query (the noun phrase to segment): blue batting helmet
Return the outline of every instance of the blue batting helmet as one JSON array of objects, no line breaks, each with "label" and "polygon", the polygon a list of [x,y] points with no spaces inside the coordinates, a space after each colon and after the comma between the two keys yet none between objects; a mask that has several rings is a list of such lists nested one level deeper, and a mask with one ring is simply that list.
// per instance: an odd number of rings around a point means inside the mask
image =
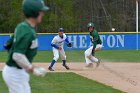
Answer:
[{"label": "blue batting helmet", "polygon": [[59,27],[58,32],[63,32],[64,30],[64,28],[60,28]]}]

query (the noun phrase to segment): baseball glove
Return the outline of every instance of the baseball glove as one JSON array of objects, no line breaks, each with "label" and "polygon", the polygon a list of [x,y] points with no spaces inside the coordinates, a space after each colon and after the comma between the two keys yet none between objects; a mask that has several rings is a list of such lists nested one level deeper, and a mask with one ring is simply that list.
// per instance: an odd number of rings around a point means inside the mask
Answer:
[{"label": "baseball glove", "polygon": [[12,46],[12,44],[4,44],[4,48],[9,51]]},{"label": "baseball glove", "polygon": [[69,43],[68,42],[67,47],[72,47],[72,45],[73,44]]}]

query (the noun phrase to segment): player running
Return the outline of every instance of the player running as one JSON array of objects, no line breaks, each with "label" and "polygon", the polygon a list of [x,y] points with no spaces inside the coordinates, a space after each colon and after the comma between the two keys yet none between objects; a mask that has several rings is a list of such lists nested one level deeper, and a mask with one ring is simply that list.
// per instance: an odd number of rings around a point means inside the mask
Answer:
[{"label": "player running", "polygon": [[53,67],[55,63],[59,58],[59,54],[60,54],[63,64],[62,64],[67,70],[71,69],[67,66],[66,61],[66,57],[65,52],[63,48],[64,42],[66,42],[68,47],[71,47],[72,46],[70,42],[69,42],[67,37],[64,33],[64,29],[63,28],[59,28],[58,31],[58,35],[54,37],[51,43],[52,48],[53,46],[53,51],[54,57],[48,69],[51,71],[54,71]]},{"label": "player running", "polygon": [[31,91],[29,83],[30,78],[28,73],[32,73],[38,76],[43,76],[46,74],[46,70],[42,68],[35,67],[32,65],[32,61],[37,52],[38,43],[37,36],[35,31],[35,27],[42,21],[42,17],[44,16],[44,12],[48,10],[49,8],[46,6],[45,5],[43,0],[24,0],[22,4],[22,9],[26,19],[24,22],[19,23],[15,29],[14,35],[9,39],[7,45],[6,43],[5,48],[9,49],[9,54],[8,59],[2,73],[4,81],[8,87],[9,91],[9,93],[31,93]]},{"label": "player running", "polygon": [[98,33],[95,29],[94,23],[90,22],[89,24],[88,22],[87,28],[88,26],[88,30],[90,33],[90,37],[91,41],[93,44],[93,46],[92,46],[85,51],[85,59],[87,66],[86,64],[86,68],[92,68],[93,66],[93,62],[96,62],[97,63],[97,67],[98,67],[100,63],[100,59],[96,58],[95,56],[95,52],[99,51],[100,49],[101,51],[102,46],[102,42]]}]

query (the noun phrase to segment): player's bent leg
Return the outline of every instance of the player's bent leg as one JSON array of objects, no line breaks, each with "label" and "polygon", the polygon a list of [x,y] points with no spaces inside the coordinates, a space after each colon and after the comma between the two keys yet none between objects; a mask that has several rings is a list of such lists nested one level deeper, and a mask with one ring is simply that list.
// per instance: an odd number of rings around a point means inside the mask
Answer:
[{"label": "player's bent leg", "polygon": [[93,68],[93,64],[90,58],[86,56],[85,55],[85,59],[86,65],[84,69]]},{"label": "player's bent leg", "polygon": [[89,56],[85,56],[85,61],[88,66],[89,63],[93,63],[92,62]]},{"label": "player's bent leg", "polygon": [[[95,52],[97,52],[101,50],[103,46],[100,44],[98,44],[95,49]],[[96,66],[98,67],[100,65],[101,61],[101,59],[98,59],[98,62],[97,59],[98,58],[93,58],[93,61],[94,59],[97,64]]]},{"label": "player's bent leg", "polygon": [[98,58],[97,58],[93,56],[92,56],[89,58],[93,61],[91,62],[98,62]]},{"label": "player's bent leg", "polygon": [[98,67],[100,65],[101,59],[99,59],[93,56],[91,56],[90,60],[91,58],[92,62],[96,62],[97,63],[96,67]]},{"label": "player's bent leg", "polygon": [[67,64],[66,59],[66,55],[64,50],[63,47],[61,51],[60,52],[59,50],[60,54],[63,64],[62,64],[68,71],[70,69],[68,65]]},{"label": "player's bent leg", "polygon": [[61,51],[59,51],[59,52],[62,60],[66,60],[66,55],[64,50],[63,47]]},{"label": "player's bent leg", "polygon": [[62,60],[63,62],[63,64],[62,64],[65,68],[65,69],[69,70],[70,69],[68,65],[66,64],[66,60]]},{"label": "player's bent leg", "polygon": [[90,56],[92,52],[93,46],[92,46],[86,50],[84,54],[86,55],[84,56]]},{"label": "player's bent leg", "polygon": [[89,57],[86,53],[85,51],[85,60],[86,64],[85,68],[92,68],[93,66],[92,62],[90,58],[91,54]]},{"label": "player's bent leg", "polygon": [[84,54],[85,54],[85,60],[87,65],[93,62],[91,61],[90,57],[92,52],[93,46],[92,46],[86,50]]},{"label": "player's bent leg", "polygon": [[53,67],[56,61],[56,60],[53,59],[48,69],[48,70],[53,71],[54,71]]},{"label": "player's bent leg", "polygon": [[85,58],[86,64],[86,68],[93,68],[93,62],[98,62],[98,59],[92,56],[92,54],[93,46],[90,47],[90,48],[85,51]]},{"label": "player's bent leg", "polygon": [[59,58],[59,51],[57,49],[53,48],[53,53],[54,57],[53,60],[57,61]]},{"label": "player's bent leg", "polygon": [[59,51],[57,49],[53,48],[53,51],[54,57],[48,69],[51,71],[55,71],[53,69],[53,67],[55,63],[59,58]]}]

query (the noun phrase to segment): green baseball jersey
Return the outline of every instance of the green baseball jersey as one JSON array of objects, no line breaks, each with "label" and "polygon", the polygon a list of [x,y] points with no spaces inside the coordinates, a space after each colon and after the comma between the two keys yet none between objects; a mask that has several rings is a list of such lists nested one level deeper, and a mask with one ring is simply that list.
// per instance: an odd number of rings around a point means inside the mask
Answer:
[{"label": "green baseball jersey", "polygon": [[93,44],[93,45],[95,49],[97,44],[102,44],[102,42],[98,33],[95,29],[94,31],[90,32],[90,37],[91,41]]},{"label": "green baseball jersey", "polygon": [[31,27],[26,21],[24,22],[23,22],[17,25],[17,26],[14,33],[13,43],[11,48],[9,52],[9,55],[8,60],[6,64],[9,66],[16,67],[20,69],[21,69],[12,58],[12,56],[14,52],[23,54],[27,57],[30,62],[32,62],[33,59],[37,52],[38,43],[37,38],[36,31],[35,33],[35,28]]}]

